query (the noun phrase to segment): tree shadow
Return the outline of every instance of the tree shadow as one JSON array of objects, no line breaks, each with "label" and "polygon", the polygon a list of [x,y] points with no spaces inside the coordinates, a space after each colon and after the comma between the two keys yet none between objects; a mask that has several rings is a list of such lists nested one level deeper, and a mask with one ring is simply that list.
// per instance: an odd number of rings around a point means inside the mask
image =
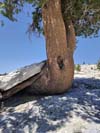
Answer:
[{"label": "tree shadow", "polygon": [[25,93],[21,92],[8,99],[4,101],[4,105],[6,108],[0,115],[0,129],[1,129],[3,133],[23,133],[27,132],[31,133],[34,132],[41,133],[45,133],[49,131],[55,131],[61,127],[63,127],[66,122],[70,124],[70,119],[73,118],[73,114],[83,119],[88,122],[94,122],[98,124],[100,124],[100,80],[91,78],[89,79],[83,78],[85,79],[81,78],[80,79],[76,79],[74,80],[72,88],[67,92],[63,94],[59,95],[51,96],[33,96],[28,95]]}]

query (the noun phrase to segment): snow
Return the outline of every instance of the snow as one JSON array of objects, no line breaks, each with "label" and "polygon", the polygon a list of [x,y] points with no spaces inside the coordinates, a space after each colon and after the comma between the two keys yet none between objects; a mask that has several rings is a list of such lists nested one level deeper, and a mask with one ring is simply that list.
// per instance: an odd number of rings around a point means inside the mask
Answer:
[{"label": "snow", "polygon": [[84,78],[93,78],[97,77],[95,78],[100,79],[100,72],[98,69],[97,71],[97,66],[95,65],[89,65],[85,64],[87,65],[81,65],[81,71],[80,72],[76,71],[75,72],[75,78],[78,78],[76,77],[81,78],[83,77]]},{"label": "snow", "polygon": [[[2,107],[1,106],[0,121],[0,133],[8,133],[12,132],[17,133],[66,133],[100,133],[100,71],[96,69],[96,65],[81,65],[81,72],[75,71],[75,74],[72,88],[68,91],[65,93],[60,95],[46,96],[36,96],[30,95],[24,92],[21,93],[21,92],[8,99],[1,103]],[[90,68],[93,67],[92,69]]]},{"label": "snow", "polygon": [[6,75],[4,75],[0,76],[0,90],[5,91],[5,90],[9,90],[11,88],[24,81],[31,77],[40,72],[42,67],[43,67],[44,63],[45,62],[40,62],[42,63],[38,63],[27,66],[17,70],[9,73]]}]

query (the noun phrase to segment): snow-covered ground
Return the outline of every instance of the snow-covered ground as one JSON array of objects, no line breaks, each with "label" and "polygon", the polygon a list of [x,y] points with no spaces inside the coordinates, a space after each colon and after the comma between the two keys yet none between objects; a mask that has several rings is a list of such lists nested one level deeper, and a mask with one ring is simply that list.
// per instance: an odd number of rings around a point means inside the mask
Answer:
[{"label": "snow-covered ground", "polygon": [[100,70],[97,70],[97,66],[95,65],[90,65],[84,64],[86,65],[81,65],[81,71],[80,72],[76,71],[75,72],[75,78],[78,77],[79,78],[83,78],[81,77],[86,78],[93,78],[100,79]]},{"label": "snow-covered ground", "polygon": [[72,88],[67,92],[63,94],[59,95],[51,96],[35,96],[29,95],[24,92],[21,92],[10,98],[1,103],[0,124],[0,133],[100,133],[100,71],[96,69],[96,65],[82,65],[81,67],[81,71],[79,72],[75,71],[75,74]]}]

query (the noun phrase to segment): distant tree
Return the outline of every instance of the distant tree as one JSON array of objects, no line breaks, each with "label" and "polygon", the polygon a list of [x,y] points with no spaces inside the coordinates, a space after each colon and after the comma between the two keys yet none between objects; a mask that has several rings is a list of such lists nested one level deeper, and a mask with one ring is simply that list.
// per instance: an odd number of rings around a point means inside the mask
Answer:
[{"label": "distant tree", "polygon": [[85,62],[83,62],[83,65],[85,65]]},{"label": "distant tree", "polygon": [[81,67],[80,64],[76,64],[78,65],[75,65],[75,70],[77,71],[81,71]]},{"label": "distant tree", "polygon": [[98,32],[100,28],[100,0],[2,0],[2,2],[0,2],[0,13],[4,16],[8,18],[12,21],[16,21],[15,14],[17,14],[22,11],[22,7],[27,3],[31,4],[33,8],[32,16],[33,20],[31,25],[30,26],[30,31],[37,31],[44,34],[46,41],[47,60],[45,68],[41,71],[43,71],[41,75],[36,82],[36,86],[35,84],[30,85],[32,89],[37,88],[34,90],[38,89],[38,93],[43,93],[52,94],[65,92],[71,86],[74,73],[74,68],[73,55],[76,41],[75,36],[82,36],[86,37],[91,36],[97,36]]},{"label": "distant tree", "polygon": [[100,58],[97,63],[97,69],[100,70]]}]

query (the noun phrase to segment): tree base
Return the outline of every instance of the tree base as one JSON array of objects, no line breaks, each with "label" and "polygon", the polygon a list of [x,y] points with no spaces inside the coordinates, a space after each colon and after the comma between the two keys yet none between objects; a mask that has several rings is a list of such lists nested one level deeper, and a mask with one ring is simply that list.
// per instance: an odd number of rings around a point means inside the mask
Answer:
[{"label": "tree base", "polygon": [[[22,90],[24,90],[28,93],[32,94],[33,95],[50,95],[59,94],[63,93],[70,88],[72,83],[73,76],[72,74],[71,79],[69,76],[70,80],[70,83],[68,79],[67,77],[66,83],[65,85],[65,82],[60,83],[62,82],[60,81],[58,82],[57,78],[55,82],[54,79],[51,77],[50,72],[48,68],[47,62],[46,61],[43,67],[42,66],[41,72],[26,80],[12,88],[7,91],[1,91],[0,94],[0,99],[5,99],[9,97]],[[61,77],[58,79],[61,80]],[[68,80],[68,83],[67,81]]]}]

